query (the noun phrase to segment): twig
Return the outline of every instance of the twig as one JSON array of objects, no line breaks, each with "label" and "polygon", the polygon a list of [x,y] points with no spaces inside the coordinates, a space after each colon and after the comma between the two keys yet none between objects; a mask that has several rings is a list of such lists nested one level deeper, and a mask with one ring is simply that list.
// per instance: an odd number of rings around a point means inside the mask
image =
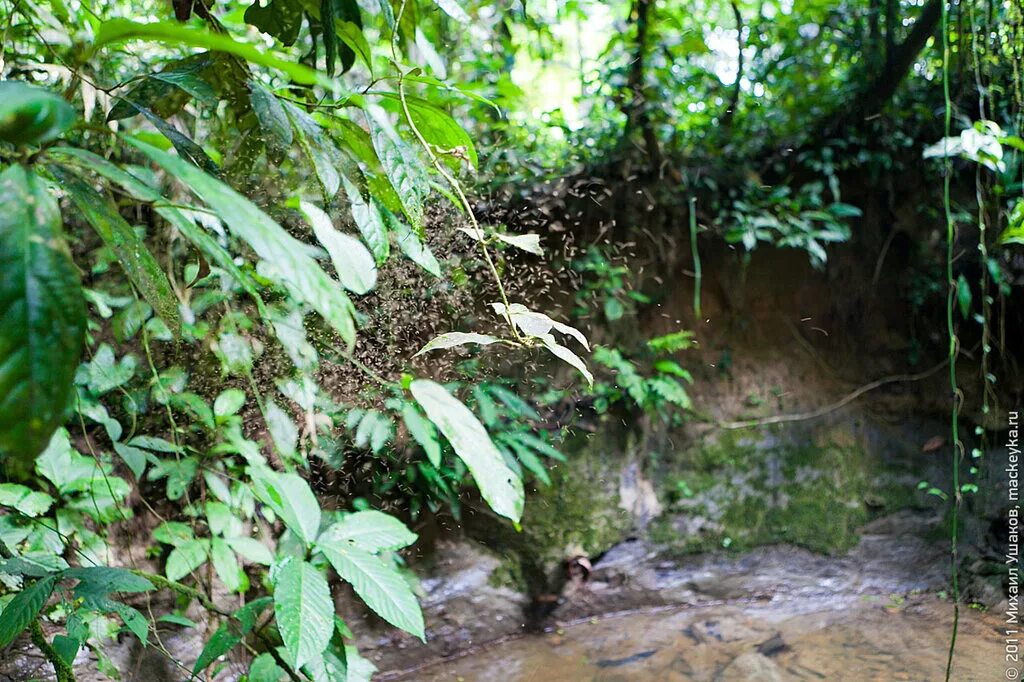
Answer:
[{"label": "twig", "polygon": [[891,383],[919,381],[933,375],[949,363],[947,358],[937,365],[921,373],[911,374],[891,375],[863,385],[838,401],[810,412],[784,415],[777,415],[757,419],[738,421],[718,422],[717,427],[730,430],[809,420],[821,417],[835,411],[852,402],[861,396],[884,385]]}]

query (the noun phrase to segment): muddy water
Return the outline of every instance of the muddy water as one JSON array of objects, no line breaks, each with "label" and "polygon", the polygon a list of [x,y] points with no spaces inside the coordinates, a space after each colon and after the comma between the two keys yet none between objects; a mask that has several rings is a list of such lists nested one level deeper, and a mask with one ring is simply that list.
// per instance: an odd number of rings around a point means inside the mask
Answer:
[{"label": "muddy water", "polygon": [[[843,603],[833,602],[821,610],[799,612],[780,604],[667,609],[605,617],[562,627],[548,634],[520,637],[452,661],[442,662],[410,674],[404,678],[431,681],[592,681],[773,680],[940,680],[944,673],[951,610],[949,604],[929,595],[900,603],[869,600]],[[962,620],[954,680],[1005,680],[998,619],[969,611]]]},{"label": "muddy water", "polygon": [[[923,539],[935,519],[903,513],[865,528],[860,545],[844,557],[828,557],[785,546],[763,548],[741,556],[709,556],[671,559],[643,542],[624,543],[600,559],[586,583],[570,586],[541,633],[519,634],[433,659],[428,656],[403,669],[383,669],[382,680],[522,682],[533,681],[707,681],[848,680],[854,681],[941,680],[944,675],[953,606],[940,595],[947,581],[948,560],[944,544]],[[1000,617],[963,607],[953,680],[1008,680]]]}]

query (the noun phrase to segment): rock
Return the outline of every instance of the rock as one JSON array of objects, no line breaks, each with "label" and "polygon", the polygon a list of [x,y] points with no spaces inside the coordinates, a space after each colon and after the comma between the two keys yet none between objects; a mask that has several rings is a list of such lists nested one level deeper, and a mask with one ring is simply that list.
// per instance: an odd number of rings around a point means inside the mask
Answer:
[{"label": "rock", "polygon": [[662,507],[651,482],[644,478],[637,461],[633,461],[622,470],[620,477],[619,493],[620,499],[619,507],[630,513],[638,529],[645,529],[652,520],[661,515]]},{"label": "rock", "polygon": [[762,654],[754,652],[747,652],[735,658],[723,669],[716,675],[715,680],[722,682],[736,682],[747,680],[761,682],[780,682],[784,679],[782,671],[777,664]]}]

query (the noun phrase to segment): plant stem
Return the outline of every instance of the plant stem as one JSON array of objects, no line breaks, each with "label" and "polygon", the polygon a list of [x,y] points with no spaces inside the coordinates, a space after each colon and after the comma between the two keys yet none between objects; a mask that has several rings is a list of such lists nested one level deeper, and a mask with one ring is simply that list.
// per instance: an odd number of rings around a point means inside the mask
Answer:
[{"label": "plant stem", "polygon": [[38,618],[35,618],[30,625],[30,632],[31,640],[36,647],[41,651],[43,655],[53,666],[56,676],[57,682],[75,682],[76,680],[74,673],[71,667],[67,662],[63,660],[46,638]]}]

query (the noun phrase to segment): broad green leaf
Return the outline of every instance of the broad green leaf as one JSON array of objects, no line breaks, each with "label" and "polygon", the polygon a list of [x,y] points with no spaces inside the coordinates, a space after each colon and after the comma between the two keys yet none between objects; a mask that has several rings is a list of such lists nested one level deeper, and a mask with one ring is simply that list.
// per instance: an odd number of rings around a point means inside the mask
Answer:
[{"label": "broad green leaf", "polygon": [[127,383],[134,375],[136,368],[136,363],[134,356],[126,355],[120,361],[116,360],[113,350],[108,344],[101,344],[88,364],[87,377],[87,385],[90,391],[98,397]]},{"label": "broad green leaf", "polygon": [[292,0],[270,0],[262,3],[258,0],[254,0],[244,13],[244,20],[265,33],[276,38],[285,46],[291,46],[298,36],[302,25],[303,15],[303,4]]},{"label": "broad green leaf", "polygon": [[38,580],[17,594],[4,608],[0,615],[0,649],[6,648],[37,616],[45,604],[53,590],[57,579],[57,576],[49,576]]},{"label": "broad green leaf", "polygon": [[373,72],[372,55],[370,46],[360,27],[353,22],[336,19],[336,34],[345,44],[368,68],[372,78]]},{"label": "broad green leaf", "polygon": [[327,582],[317,569],[307,562],[290,556],[277,573],[274,588],[274,606],[278,629],[288,655],[288,664],[296,670],[320,656],[329,643],[333,629],[334,605]]},{"label": "broad green leaf", "polygon": [[203,540],[191,540],[177,546],[168,556],[165,573],[168,580],[177,581],[186,576],[207,561],[207,543]]},{"label": "broad green leaf", "polygon": [[326,137],[319,125],[309,114],[290,102],[284,102],[284,107],[290,120],[298,142],[304,153],[308,158],[319,181],[324,202],[327,206],[340,188],[341,179],[339,159],[340,153]]},{"label": "broad green leaf", "polygon": [[197,675],[241,642],[242,636],[232,627],[233,623],[225,623],[217,629],[207,642],[196,661],[193,670],[193,675]]},{"label": "broad green leaf", "polygon": [[236,414],[244,405],[246,401],[246,396],[245,392],[239,389],[226,389],[218,395],[214,402],[213,410],[216,417],[225,417]]},{"label": "broad green leaf", "polygon": [[402,406],[402,418],[410,434],[424,450],[430,463],[435,467],[439,467],[441,462],[441,448],[434,424],[421,415],[414,405],[407,403]]},{"label": "broad green leaf", "polygon": [[412,357],[416,357],[432,350],[450,348],[468,344],[489,345],[495,343],[501,342],[501,339],[493,336],[475,333],[455,332],[448,332],[440,335],[431,340],[416,353]]},{"label": "broad green leaf", "polygon": [[415,152],[401,140],[384,111],[378,107],[370,107],[367,116],[372,142],[385,173],[401,202],[403,210],[414,228],[418,229],[422,226],[423,212],[423,202],[426,196],[428,184],[427,174]]},{"label": "broad green leaf", "polygon": [[239,555],[251,562],[268,566],[273,563],[273,555],[270,548],[254,538],[244,537],[235,537],[233,538],[226,538],[225,542]]},{"label": "broad green leaf", "polygon": [[[413,122],[425,140],[432,146],[435,153],[451,168],[458,169],[464,160],[475,168],[478,162],[477,152],[470,136],[447,112],[427,100],[406,94],[405,105]],[[393,101],[397,100],[401,106],[400,95],[390,93],[383,96]],[[404,107],[401,110],[404,118]]]},{"label": "broad green leaf", "polygon": [[132,339],[143,327],[152,314],[152,308],[145,300],[135,300],[116,314],[112,321],[112,329],[117,340],[123,343]]},{"label": "broad green leaf", "polygon": [[317,545],[337,546],[343,543],[349,543],[358,548],[371,553],[398,550],[415,542],[418,536],[413,533],[397,518],[376,510],[367,510],[350,514],[324,531],[317,540]]},{"label": "broad green leaf", "polygon": [[63,577],[79,581],[74,590],[74,597],[89,601],[93,601],[113,593],[130,593],[134,594],[152,591],[156,588],[149,580],[125,568],[102,566],[90,566],[67,569]]},{"label": "broad green leaf", "polygon": [[253,46],[235,41],[225,33],[218,33],[169,21],[138,23],[123,19],[111,19],[101,24],[94,43],[94,50],[107,45],[135,40],[141,40],[196,47],[232,54],[249,62],[282,71],[297,83],[308,85],[317,84],[334,91],[339,85],[337,81],[303,65],[259,50]]},{"label": "broad green leaf", "polygon": [[71,666],[81,646],[81,641],[75,638],[60,634],[56,634],[52,642],[52,646],[62,661]]},{"label": "broad green leaf", "polygon": [[350,543],[318,544],[317,548],[328,560],[341,577],[349,583],[367,606],[379,616],[393,625],[414,635],[425,641],[424,624],[420,607],[407,582],[395,569],[380,558]]},{"label": "broad green leaf", "polygon": [[209,234],[196,226],[195,222],[179,209],[158,203],[167,201],[158,189],[149,185],[105,159],[83,149],[64,147],[59,147],[48,151],[51,156],[60,156],[73,163],[80,169],[95,172],[118,185],[137,200],[157,203],[156,212],[171,224],[189,240],[212,262],[231,275],[254,300],[261,315],[265,314],[262,301],[250,277],[241,271],[229,253]]},{"label": "broad green leaf", "polygon": [[287,460],[293,460],[296,456],[296,448],[298,440],[298,429],[290,414],[279,406],[271,399],[267,399],[265,405],[265,414],[267,426],[274,444],[280,454]]},{"label": "broad green leaf", "polygon": [[248,673],[248,682],[279,682],[286,675],[285,671],[280,668],[271,654],[267,653],[263,653],[253,659],[250,665]]},{"label": "broad green leaf", "polygon": [[[18,145],[39,145],[56,139],[73,124],[77,116],[75,110],[59,96],[46,89],[15,80],[0,81],[0,141]],[[5,201],[4,206],[10,206]]]},{"label": "broad green leaf", "polygon": [[448,439],[456,453],[466,464],[478,486],[483,497],[495,512],[516,522],[520,519],[524,502],[523,483],[505,463],[501,454],[496,448],[484,428],[468,408],[455,398],[441,385],[429,380],[420,379],[412,382],[410,388],[413,396],[425,411],[428,417]]},{"label": "broad green leaf", "polygon": [[86,323],[85,306],[77,272],[63,237],[59,207],[39,178],[19,165],[11,165],[0,176],[0,308],[0,412],[0,454],[14,455],[25,466],[46,447],[57,426],[64,421],[65,411],[72,397],[73,379],[82,351]]},{"label": "broad green leaf", "polygon": [[381,265],[386,261],[389,254],[389,244],[386,227],[381,216],[380,208],[372,198],[368,200],[363,197],[358,188],[351,183],[347,177],[343,175],[342,180],[349,202],[353,219],[364,240],[369,247],[377,264]]},{"label": "broad green leaf", "polygon": [[300,209],[312,227],[316,237],[328,252],[342,286],[354,293],[360,295],[368,293],[376,284],[377,268],[373,257],[358,239],[340,232],[334,228],[328,215],[317,206],[304,201],[299,204]]},{"label": "broad green leaf", "polygon": [[45,451],[35,459],[35,469],[37,473],[50,481],[62,494],[86,488],[100,472],[97,462],[80,454],[72,448],[67,431],[60,427],[53,435]]},{"label": "broad green leaf", "polygon": [[249,586],[249,580],[239,564],[232,549],[221,538],[213,537],[211,547],[211,561],[218,576],[230,592],[245,592]]},{"label": "broad green leaf", "polygon": [[401,219],[385,207],[381,206],[380,211],[389,232],[393,234],[401,252],[414,263],[430,274],[436,277],[441,278],[440,265],[431,251],[414,231]]},{"label": "broad green leaf", "polygon": [[155,258],[134,230],[105,198],[76,176],[58,167],[50,168],[83,216],[93,227],[107,246],[113,250],[121,266],[141,294],[177,336],[180,332],[181,321],[178,309],[178,303],[166,275]]},{"label": "broad green leaf", "polygon": [[146,76],[117,102],[108,113],[107,120],[118,120],[136,115],[139,111],[133,104],[152,110],[157,116],[166,118],[175,115],[188,103],[193,100],[209,105],[217,105],[217,96],[210,84],[204,80],[200,73],[213,64],[212,54],[202,53],[173,62],[161,71]]},{"label": "broad green leaf", "polygon": [[295,298],[310,305],[337,331],[350,347],[355,343],[354,307],[346,295],[306,253],[306,247],[286,232],[274,221],[248,200],[224,184],[191,165],[156,148],[136,140],[128,140],[160,166],[186,184],[197,194],[213,207],[233,231],[250,245],[260,257],[274,266],[282,281]]},{"label": "broad green leaf", "polygon": [[335,26],[336,17],[335,10],[336,0],[320,0],[320,19],[323,30],[321,35],[324,47],[325,67],[328,76],[333,76],[335,71],[335,64],[338,54],[338,38],[336,30],[330,30]]},{"label": "broad green leaf", "polygon": [[180,614],[172,613],[160,615],[156,622],[163,622],[190,628],[197,628],[198,624],[190,619]]},{"label": "broad green leaf", "polygon": [[294,138],[291,124],[281,103],[276,96],[257,81],[251,80],[249,84],[251,105],[261,129],[264,142],[269,150],[280,156],[284,155],[291,146]]},{"label": "broad green leaf", "polygon": [[265,470],[252,473],[253,483],[253,491],[260,500],[269,505],[291,531],[307,546],[316,538],[319,532],[321,517],[320,506],[308,484],[298,475]]},{"label": "broad green leaf", "polygon": [[12,507],[26,516],[35,517],[44,514],[52,505],[54,501],[52,497],[42,492],[34,491],[22,485],[13,483],[0,483],[0,506]]},{"label": "broad green leaf", "polygon": [[152,534],[154,540],[174,546],[178,546],[192,541],[195,539],[192,527],[185,523],[176,521],[169,521],[163,523],[154,529]]}]

